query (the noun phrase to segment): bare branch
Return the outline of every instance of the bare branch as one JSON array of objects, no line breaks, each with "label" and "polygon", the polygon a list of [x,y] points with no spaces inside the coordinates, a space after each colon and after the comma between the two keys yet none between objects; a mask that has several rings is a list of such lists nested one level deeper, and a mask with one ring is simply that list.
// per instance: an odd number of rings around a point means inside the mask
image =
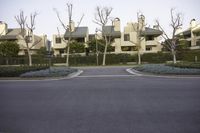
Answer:
[{"label": "bare branch", "polygon": [[79,22],[78,23],[77,27],[79,27],[81,23],[84,16],[84,14],[83,14]]},{"label": "bare branch", "polygon": [[24,11],[22,10],[20,10],[20,14],[15,16],[15,18],[20,27],[22,37],[24,38],[25,36],[25,29],[27,16],[24,16]]},{"label": "bare branch", "polygon": [[52,9],[54,10],[56,14],[59,21],[64,29],[67,30],[68,29],[68,25],[67,27],[63,22],[60,17],[60,15],[56,8]]},{"label": "bare branch", "polygon": [[39,40],[32,42],[34,43],[30,46],[30,50],[31,49],[42,41],[42,38],[40,38]]},{"label": "bare branch", "polygon": [[113,9],[114,8],[108,7],[104,7],[102,8],[98,6],[96,7],[95,20],[93,20],[93,22],[99,25],[104,26],[106,25],[109,19],[111,13]]}]

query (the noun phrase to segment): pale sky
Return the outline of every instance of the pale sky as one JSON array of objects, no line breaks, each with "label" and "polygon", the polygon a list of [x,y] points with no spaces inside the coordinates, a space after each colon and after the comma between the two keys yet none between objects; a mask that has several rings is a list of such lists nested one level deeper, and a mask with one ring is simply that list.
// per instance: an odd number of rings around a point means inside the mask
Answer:
[{"label": "pale sky", "polygon": [[57,27],[59,27],[61,33],[65,33],[60,24],[53,9],[53,8],[57,8],[60,13],[61,18],[67,23],[67,16],[66,3],[71,2],[74,7],[73,16],[73,20],[77,23],[82,15],[82,14],[86,14],[85,15],[82,22],[80,26],[89,26],[89,33],[95,33],[95,28],[99,26],[92,22],[94,20],[95,6],[106,6],[114,8],[111,15],[113,17],[119,17],[121,21],[121,30],[125,26],[127,22],[136,22],[136,15],[139,10],[144,14],[146,18],[146,22],[147,26],[153,26],[157,18],[163,26],[166,31],[170,34],[170,26],[169,28],[170,20],[170,10],[172,7],[177,9],[175,10],[184,14],[183,28],[187,28],[189,26],[190,20],[194,18],[200,23],[200,0],[69,0],[71,1],[63,0],[0,0],[0,21],[3,21],[7,23],[9,28],[15,28],[19,27],[13,16],[18,15],[20,10],[24,10],[25,14],[28,16],[30,13],[35,11],[39,13],[36,19],[36,28],[35,33],[40,35],[44,34],[48,34],[48,39],[52,40],[52,35],[57,33]]}]

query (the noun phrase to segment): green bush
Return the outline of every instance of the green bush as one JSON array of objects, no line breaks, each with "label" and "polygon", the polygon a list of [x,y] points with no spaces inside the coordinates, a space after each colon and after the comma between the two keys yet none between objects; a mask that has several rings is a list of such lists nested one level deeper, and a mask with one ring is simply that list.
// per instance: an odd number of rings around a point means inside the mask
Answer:
[{"label": "green bush", "polygon": [[[107,54],[106,59],[106,65],[122,64],[126,64],[128,62],[135,62],[137,58],[136,57],[135,55],[125,54]],[[94,54],[89,56],[84,56],[76,55],[70,56],[69,60],[69,64],[72,66],[76,66],[89,65],[96,65],[96,55]],[[66,58],[62,57],[55,57],[52,59],[53,63],[64,63],[66,62]],[[103,58],[103,54],[99,54],[99,58],[98,56],[99,61],[99,65],[103,64],[102,63]]]},{"label": "green bush", "polygon": [[200,69],[196,69],[182,68],[175,67],[169,66],[167,66],[163,64],[146,64],[133,68],[136,69],[138,71],[146,72],[147,73],[162,74],[168,74],[166,75],[170,74],[175,75],[173,74],[178,75],[200,75]]},{"label": "green bush", "polygon": [[177,54],[177,58],[178,56],[181,61],[185,61],[194,62],[195,61],[195,57],[196,55],[199,62],[200,60],[200,50],[188,50],[190,51],[186,51],[178,52]]},{"label": "green bush", "polygon": [[141,58],[142,62],[153,63],[166,63],[164,62],[168,61],[172,60],[172,57],[170,53],[165,53],[159,52],[157,53],[149,53],[143,54]]},{"label": "green bush", "polygon": [[175,64],[171,63],[165,65],[170,66],[182,68],[195,68],[200,69],[200,62],[179,62]]},{"label": "green bush", "polygon": [[32,67],[26,66],[0,66],[0,77],[17,77],[26,72],[32,71],[36,71],[48,68],[48,66],[30,66]]}]

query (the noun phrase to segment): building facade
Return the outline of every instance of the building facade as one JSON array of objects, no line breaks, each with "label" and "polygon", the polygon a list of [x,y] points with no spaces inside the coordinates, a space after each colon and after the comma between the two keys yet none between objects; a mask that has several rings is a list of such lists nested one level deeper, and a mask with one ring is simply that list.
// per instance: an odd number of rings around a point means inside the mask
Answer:
[{"label": "building facade", "polygon": [[[137,52],[138,46],[136,42],[137,42],[139,32],[136,30],[137,26],[141,26],[140,25],[140,23],[144,23],[141,25],[145,25],[145,17],[143,16],[142,15],[139,21],[139,24],[131,22],[126,25],[123,32],[120,31],[121,27],[120,26],[120,20],[119,18],[115,18],[115,19],[113,22],[112,26],[106,26],[102,28],[103,33],[104,32],[102,36],[106,35],[112,37],[112,41],[111,46],[113,46],[115,50],[114,53],[127,53],[134,54]],[[143,26],[143,27],[141,30],[140,36],[141,42],[139,48],[141,54],[144,53],[156,53],[159,51],[161,51],[162,47],[161,42],[160,44],[162,32],[159,30],[157,26],[155,26],[152,28],[147,27]]]},{"label": "building facade", "polygon": [[71,35],[71,40],[74,41],[79,42],[77,43],[82,43],[85,47],[86,49],[87,47],[87,43],[89,40],[89,32],[88,27],[75,27],[75,23],[73,22],[71,23],[72,33],[70,34],[69,30],[65,31],[65,34],[59,35],[57,34],[53,35],[53,43],[54,55],[57,56],[59,55],[62,56],[66,55],[66,48],[68,43],[68,39]]},{"label": "building facade", "polygon": [[200,24],[195,21],[197,20],[193,19],[192,19],[190,23],[189,28],[188,28],[185,30],[179,29],[176,34],[177,37],[178,35],[179,40],[183,40],[188,42],[189,44],[189,49],[200,49]]},{"label": "building facade", "polygon": [[[19,55],[25,55],[27,51],[26,52],[26,47],[27,47],[25,42],[22,38],[20,34],[21,34],[21,29],[19,28],[8,28],[8,25],[5,23],[1,21],[0,22],[0,42],[3,41],[15,41],[19,44],[20,50],[18,54]],[[45,35],[40,36],[36,35],[32,35],[30,39],[29,47],[33,46],[30,50],[31,54],[36,54],[38,49],[39,50],[42,47],[47,47],[48,43],[47,36]],[[27,29],[25,33],[28,34]]]}]

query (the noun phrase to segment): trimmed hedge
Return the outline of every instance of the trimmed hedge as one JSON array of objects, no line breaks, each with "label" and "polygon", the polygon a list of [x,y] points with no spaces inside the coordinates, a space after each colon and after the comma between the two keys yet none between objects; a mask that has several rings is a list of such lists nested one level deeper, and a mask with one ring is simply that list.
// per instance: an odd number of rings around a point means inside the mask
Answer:
[{"label": "trimmed hedge", "polygon": [[18,77],[22,74],[26,72],[32,71],[36,71],[46,69],[49,67],[47,66],[30,66],[32,67],[26,66],[0,66],[0,77]]},{"label": "trimmed hedge", "polygon": [[167,66],[163,64],[144,64],[146,65],[142,65],[134,68],[132,69],[136,69],[136,70],[148,73],[161,74],[165,74],[180,75],[200,75],[200,69],[196,69],[182,68],[175,67],[169,66]]},{"label": "trimmed hedge", "polygon": [[200,50],[191,50],[187,51],[179,52],[177,54],[177,57],[179,57],[179,60],[183,61],[194,62],[195,62],[195,57],[196,55],[199,62],[200,60]]},{"label": "trimmed hedge", "polygon": [[200,69],[200,62],[179,62],[175,64],[172,63],[168,64],[165,65],[170,66],[182,68],[193,68]]},{"label": "trimmed hedge", "polygon": [[[128,62],[136,62],[136,56],[128,54],[107,54],[106,57],[106,65],[121,64],[126,64]],[[69,60],[69,64],[72,66],[90,65],[96,65],[96,55],[84,56],[77,55],[75,56],[70,56]],[[52,62],[55,63],[64,63],[66,62],[66,58],[60,57],[54,57],[53,59],[52,57]],[[99,65],[101,65],[102,64],[103,56],[101,53],[98,58],[99,60]]]},{"label": "trimmed hedge", "polygon": [[66,67],[50,67],[52,68],[37,71],[33,71],[24,73],[20,75],[20,77],[25,78],[40,77],[61,77],[66,76],[72,73],[77,71],[77,69],[70,68]]},{"label": "trimmed hedge", "polygon": [[[126,64],[129,62],[137,62],[138,58],[137,59],[137,54],[133,55],[127,54],[107,54],[106,57],[106,65],[125,64]],[[142,63],[164,63],[168,61],[172,61],[172,57],[171,53],[167,53],[159,52],[157,53],[146,53],[142,55],[141,56]],[[72,66],[91,65],[96,65],[96,55],[91,53],[90,54],[89,56],[73,55],[70,56],[69,63]],[[177,52],[177,60],[182,61],[187,61],[194,62],[196,56],[199,62],[200,60],[200,50],[190,50],[192,51],[187,51]],[[9,64],[12,65],[24,64],[28,64],[28,58],[25,56],[20,56],[18,57],[14,57],[9,59]],[[50,59],[44,56],[38,56],[34,55],[36,56],[32,56],[33,64],[48,64],[49,60]],[[52,63],[64,63],[66,62],[66,58],[64,57],[51,57]],[[6,59],[2,57],[0,57],[0,65],[5,65],[6,63]],[[99,54],[99,65],[101,65],[102,64],[103,54]]]},{"label": "trimmed hedge", "polygon": [[170,53],[165,53],[160,52],[156,53],[147,53],[142,55],[141,58],[142,62],[153,63],[164,63],[164,62],[172,60],[172,57]]}]

